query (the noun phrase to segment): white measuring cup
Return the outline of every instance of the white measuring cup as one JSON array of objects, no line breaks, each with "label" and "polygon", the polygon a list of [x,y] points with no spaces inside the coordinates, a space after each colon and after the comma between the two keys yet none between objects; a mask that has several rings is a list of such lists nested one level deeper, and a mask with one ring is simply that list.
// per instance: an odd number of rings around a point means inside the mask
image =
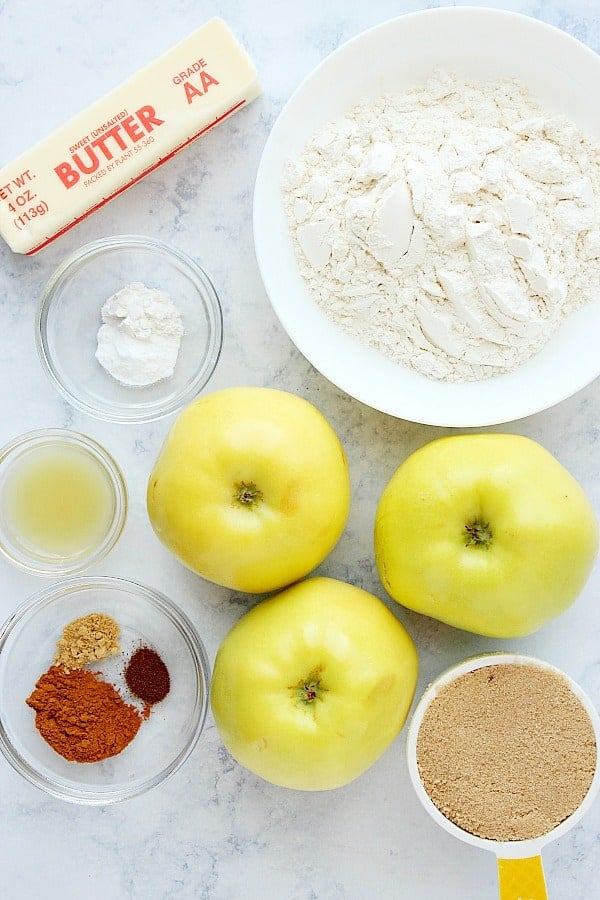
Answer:
[{"label": "white measuring cup", "polygon": [[[407,755],[410,777],[418,797],[429,815],[446,831],[472,846],[491,851],[497,858],[499,889],[500,900],[547,900],[548,896],[543,869],[541,851],[547,843],[561,837],[577,823],[594,802],[600,788],[600,768],[598,757],[600,750],[600,718],[590,699],[568,675],[556,667],[542,660],[524,655],[507,653],[490,653],[465,660],[442,673],[425,691],[414,711],[407,734]],[[444,816],[429,797],[421,780],[417,763],[417,739],[422,720],[429,705],[443,687],[460,676],[486,666],[517,663],[537,666],[560,675],[565,679],[588,713],[595,733],[597,758],[595,772],[589,790],[579,807],[555,828],[538,838],[505,842],[477,837],[462,829]]]}]

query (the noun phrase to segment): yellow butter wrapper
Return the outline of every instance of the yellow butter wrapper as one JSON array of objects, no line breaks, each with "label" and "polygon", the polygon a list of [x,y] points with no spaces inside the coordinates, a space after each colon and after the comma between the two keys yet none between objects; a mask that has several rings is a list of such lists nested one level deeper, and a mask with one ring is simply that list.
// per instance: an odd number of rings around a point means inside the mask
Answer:
[{"label": "yellow butter wrapper", "polygon": [[221,18],[213,18],[177,45],[29,150],[0,170],[0,234],[14,252],[28,254],[37,252],[113,198],[123,192],[206,132],[259,96],[260,87],[256,70],[247,54]]}]

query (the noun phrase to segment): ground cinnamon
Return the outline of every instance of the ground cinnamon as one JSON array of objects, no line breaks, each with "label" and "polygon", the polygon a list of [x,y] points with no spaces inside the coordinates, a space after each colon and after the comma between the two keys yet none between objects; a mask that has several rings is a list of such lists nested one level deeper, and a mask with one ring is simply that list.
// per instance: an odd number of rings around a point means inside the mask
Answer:
[{"label": "ground cinnamon", "polygon": [[134,707],[126,704],[116,689],[93,672],[81,669],[68,670],[59,666],[53,666],[37,680],[34,690],[25,702],[36,711],[35,724],[41,735],[52,748],[67,760],[79,762],[96,762],[118,754],[133,740],[142,722],[140,714]]}]

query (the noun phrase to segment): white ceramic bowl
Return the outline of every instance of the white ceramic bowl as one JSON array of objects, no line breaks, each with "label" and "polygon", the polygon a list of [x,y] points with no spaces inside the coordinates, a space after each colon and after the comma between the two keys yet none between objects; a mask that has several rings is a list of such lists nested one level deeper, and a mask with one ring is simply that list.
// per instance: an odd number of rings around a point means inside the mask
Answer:
[{"label": "white ceramic bowl", "polygon": [[387,92],[401,92],[422,83],[437,65],[468,79],[518,78],[548,110],[565,114],[587,133],[599,138],[596,87],[600,82],[600,57],[570,36],[533,18],[498,10],[473,8],[440,8],[403,16],[364,32],[325,59],[299,87],[281,113],[266,143],[257,175],[254,200],[254,235],[258,264],[274,310],[291,339],[310,362],[333,383],[368,406],[410,421],[453,427],[477,427],[518,419],[549,407],[574,394],[600,374],[600,359],[596,337],[600,323],[600,299],[567,318],[542,351],[515,371],[477,382],[453,383],[430,380],[366,347],[334,325],[312,298],[298,268],[282,202],[281,181],[285,160],[297,158],[312,135],[327,123],[340,118],[361,99],[373,99]]}]

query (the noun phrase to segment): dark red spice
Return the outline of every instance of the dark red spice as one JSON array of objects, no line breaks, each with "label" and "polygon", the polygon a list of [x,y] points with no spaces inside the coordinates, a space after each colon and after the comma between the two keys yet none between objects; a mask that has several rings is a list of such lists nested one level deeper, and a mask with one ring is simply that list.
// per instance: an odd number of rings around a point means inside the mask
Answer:
[{"label": "dark red spice", "polygon": [[157,652],[149,647],[140,647],[134,652],[125,669],[124,674],[127,685],[133,694],[147,704],[153,704],[163,700],[170,690],[170,677],[167,667]]}]

